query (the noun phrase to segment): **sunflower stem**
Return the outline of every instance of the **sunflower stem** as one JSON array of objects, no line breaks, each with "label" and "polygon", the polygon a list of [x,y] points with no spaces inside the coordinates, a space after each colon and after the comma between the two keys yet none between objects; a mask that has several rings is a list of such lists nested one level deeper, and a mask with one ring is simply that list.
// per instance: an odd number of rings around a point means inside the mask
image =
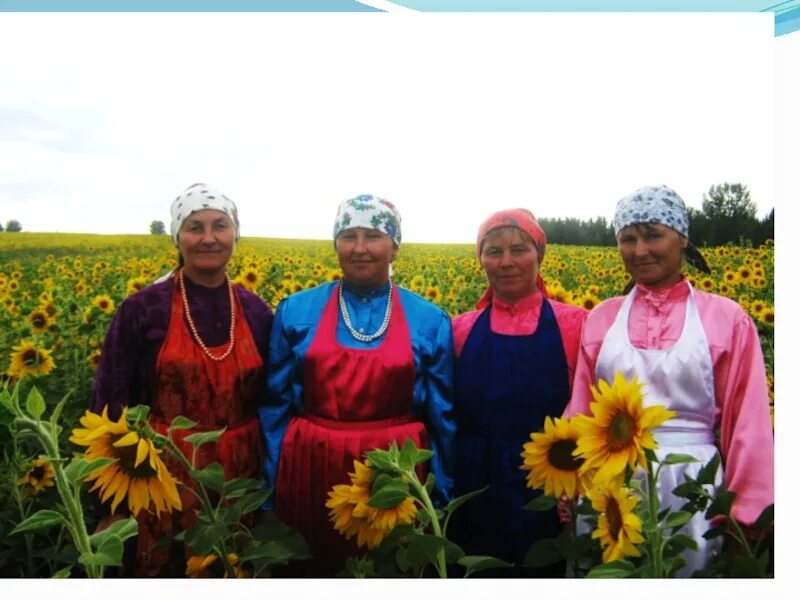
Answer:
[{"label": "sunflower stem", "polygon": [[663,546],[661,543],[661,532],[658,526],[658,513],[659,505],[656,487],[657,475],[653,473],[653,463],[647,460],[647,475],[648,487],[647,492],[649,513],[648,518],[650,524],[648,538],[653,569],[653,578],[664,578],[663,570],[662,557]]},{"label": "sunflower stem", "polygon": [[[442,532],[436,512],[429,495],[426,489],[419,481],[414,470],[404,470],[403,473],[422,499],[424,506],[430,517],[430,521],[436,536],[442,539],[445,539]],[[447,573],[444,548],[441,548],[437,553],[437,561],[435,566],[441,579],[447,579]]]}]

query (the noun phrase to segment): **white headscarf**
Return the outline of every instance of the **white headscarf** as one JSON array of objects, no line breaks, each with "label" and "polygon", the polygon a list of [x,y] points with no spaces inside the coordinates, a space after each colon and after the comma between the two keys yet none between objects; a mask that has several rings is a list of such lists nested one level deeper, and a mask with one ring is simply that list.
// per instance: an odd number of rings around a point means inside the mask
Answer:
[{"label": "white headscarf", "polygon": [[208,209],[219,210],[231,218],[236,232],[236,242],[240,236],[240,228],[237,209],[235,203],[219,191],[204,183],[196,183],[184,190],[173,202],[170,209],[171,217],[171,224],[170,229],[173,242],[178,247],[178,234],[182,225],[191,214],[198,211]]}]

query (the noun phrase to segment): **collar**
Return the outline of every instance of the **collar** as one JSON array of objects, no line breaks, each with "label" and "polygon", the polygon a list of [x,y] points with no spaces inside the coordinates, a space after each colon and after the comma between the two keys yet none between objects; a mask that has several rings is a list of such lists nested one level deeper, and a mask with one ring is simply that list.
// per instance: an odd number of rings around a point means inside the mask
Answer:
[{"label": "collar", "polygon": [[343,280],[340,281],[345,295],[352,296],[360,300],[367,299],[372,299],[380,297],[387,296],[389,291],[389,282],[373,288],[356,288],[349,284]]},{"label": "collar", "polygon": [[543,299],[542,293],[538,289],[531,294],[512,302],[505,301],[495,295],[492,299],[492,304],[495,309],[507,312],[518,313],[529,311],[535,311],[541,307]]},{"label": "collar", "polygon": [[640,283],[636,283],[637,296],[642,298],[654,307],[660,307],[663,303],[669,299],[676,300],[684,298],[689,295],[689,290],[684,276],[682,274],[680,280],[671,286],[660,288],[652,288]]}]

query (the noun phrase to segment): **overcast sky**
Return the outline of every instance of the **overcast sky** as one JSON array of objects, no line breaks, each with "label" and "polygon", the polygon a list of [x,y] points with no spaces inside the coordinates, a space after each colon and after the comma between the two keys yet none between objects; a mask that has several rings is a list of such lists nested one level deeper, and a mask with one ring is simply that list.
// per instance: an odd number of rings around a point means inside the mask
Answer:
[{"label": "overcast sky", "polygon": [[523,206],[542,217],[612,217],[616,200],[644,184],[668,184],[698,209],[709,186],[727,181],[747,184],[762,216],[776,204],[775,159],[776,46],[773,14],[218,14],[0,14],[0,223],[15,217],[27,231],[146,233],[152,219],[169,222],[169,203],[189,184],[205,181],[229,195],[239,206],[243,235],[327,239],[339,201],[368,192],[394,201],[402,213],[405,241],[471,242],[481,220],[495,209]]}]

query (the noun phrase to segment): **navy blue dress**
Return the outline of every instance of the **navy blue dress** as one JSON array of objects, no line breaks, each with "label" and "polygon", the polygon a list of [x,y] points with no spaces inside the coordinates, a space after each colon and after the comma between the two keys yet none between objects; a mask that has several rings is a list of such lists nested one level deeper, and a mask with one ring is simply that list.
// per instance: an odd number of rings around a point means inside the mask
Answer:
[{"label": "navy blue dress", "polygon": [[490,485],[487,491],[463,504],[453,516],[448,536],[470,555],[490,555],[516,564],[517,568],[492,571],[491,576],[559,576],[563,574],[563,563],[552,568],[532,570],[519,568],[527,551],[537,539],[557,536],[561,529],[556,510],[537,512],[524,509],[526,504],[542,492],[526,488],[526,472],[520,469],[522,447],[531,433],[542,430],[546,416],[560,417],[569,399],[569,377],[560,331],[551,304],[544,298],[537,328],[533,335],[521,336],[503,335],[492,332],[490,326],[490,306],[479,316],[465,343],[455,369],[456,468],[454,483],[454,497]]}]

